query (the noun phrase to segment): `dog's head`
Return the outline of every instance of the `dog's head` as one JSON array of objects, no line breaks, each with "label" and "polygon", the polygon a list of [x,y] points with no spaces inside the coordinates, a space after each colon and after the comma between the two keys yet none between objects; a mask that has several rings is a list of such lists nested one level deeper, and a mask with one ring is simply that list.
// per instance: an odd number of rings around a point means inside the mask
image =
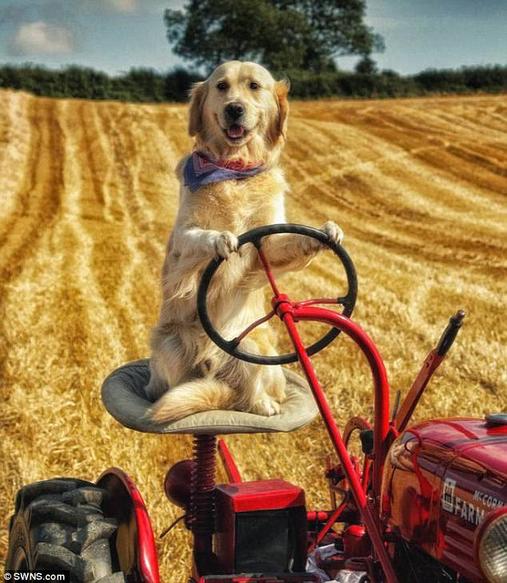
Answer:
[{"label": "dog's head", "polygon": [[189,132],[191,136],[196,136],[199,145],[206,147],[217,156],[224,157],[233,157],[241,151],[253,154],[273,152],[283,141],[286,135],[288,108],[287,96],[289,87],[286,81],[275,81],[269,72],[262,66],[249,62],[231,61],[221,65],[203,82],[195,84],[191,93]]}]

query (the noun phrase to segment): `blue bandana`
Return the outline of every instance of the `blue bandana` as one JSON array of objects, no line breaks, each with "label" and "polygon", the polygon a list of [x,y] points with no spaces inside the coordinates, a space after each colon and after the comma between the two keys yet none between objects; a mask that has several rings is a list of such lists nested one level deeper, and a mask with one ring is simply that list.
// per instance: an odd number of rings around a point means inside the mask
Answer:
[{"label": "blue bandana", "polygon": [[193,152],[187,159],[184,166],[183,173],[185,185],[193,192],[206,185],[227,180],[239,180],[254,176],[265,170],[263,162],[246,165],[243,161],[234,160],[230,161],[218,161],[214,162],[210,160],[201,153],[197,152]]}]

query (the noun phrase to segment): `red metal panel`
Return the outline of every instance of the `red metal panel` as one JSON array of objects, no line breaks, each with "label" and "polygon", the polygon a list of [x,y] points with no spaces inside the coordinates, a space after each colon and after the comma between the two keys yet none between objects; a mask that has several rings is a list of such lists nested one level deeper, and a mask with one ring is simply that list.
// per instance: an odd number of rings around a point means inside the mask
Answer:
[{"label": "red metal panel", "polygon": [[261,510],[274,510],[305,505],[305,497],[304,490],[283,480],[273,479],[275,480],[268,480],[248,482],[242,482],[234,484],[220,485],[217,488],[217,501],[220,497],[229,498],[230,507],[234,513]]},{"label": "red metal panel", "polygon": [[160,583],[157,553],[150,519],[143,498],[132,479],[119,468],[110,468],[103,473],[96,482],[98,486],[109,491],[111,496],[108,502],[110,513],[106,513],[117,518],[120,524],[119,532],[123,528],[125,537],[131,539],[124,548],[128,548],[132,555],[124,558],[127,563],[134,563],[128,568],[133,568],[143,583]]},{"label": "red metal panel", "polygon": [[[305,506],[305,497],[304,490],[283,480],[274,479],[262,481],[244,482],[217,486],[216,493],[216,513],[217,519],[216,523],[215,550],[219,565],[219,569],[224,573],[233,573],[235,567],[236,539],[236,515],[246,512],[261,512]],[[306,546],[306,532],[304,532],[302,542],[303,550]]]}]

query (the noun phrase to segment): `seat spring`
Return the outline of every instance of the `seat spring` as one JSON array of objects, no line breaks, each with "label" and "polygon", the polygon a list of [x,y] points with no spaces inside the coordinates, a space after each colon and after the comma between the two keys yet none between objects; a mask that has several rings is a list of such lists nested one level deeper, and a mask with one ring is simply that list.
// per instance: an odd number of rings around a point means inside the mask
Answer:
[{"label": "seat spring", "polygon": [[190,515],[187,522],[192,530],[195,534],[213,534],[215,527],[215,503],[216,471],[216,457],[217,441],[215,436],[211,435],[194,435],[193,456],[194,461],[191,476]]}]

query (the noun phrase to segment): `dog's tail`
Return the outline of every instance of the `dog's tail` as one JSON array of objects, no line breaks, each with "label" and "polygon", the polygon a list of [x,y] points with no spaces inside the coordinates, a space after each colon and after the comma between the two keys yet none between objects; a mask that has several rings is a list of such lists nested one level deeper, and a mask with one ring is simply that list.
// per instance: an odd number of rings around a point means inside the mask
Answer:
[{"label": "dog's tail", "polygon": [[234,390],[224,382],[213,378],[206,378],[191,381],[175,386],[162,395],[154,404],[149,413],[149,419],[157,423],[166,423],[173,422],[195,413],[212,410],[223,409],[230,409],[234,406],[235,398]]}]

